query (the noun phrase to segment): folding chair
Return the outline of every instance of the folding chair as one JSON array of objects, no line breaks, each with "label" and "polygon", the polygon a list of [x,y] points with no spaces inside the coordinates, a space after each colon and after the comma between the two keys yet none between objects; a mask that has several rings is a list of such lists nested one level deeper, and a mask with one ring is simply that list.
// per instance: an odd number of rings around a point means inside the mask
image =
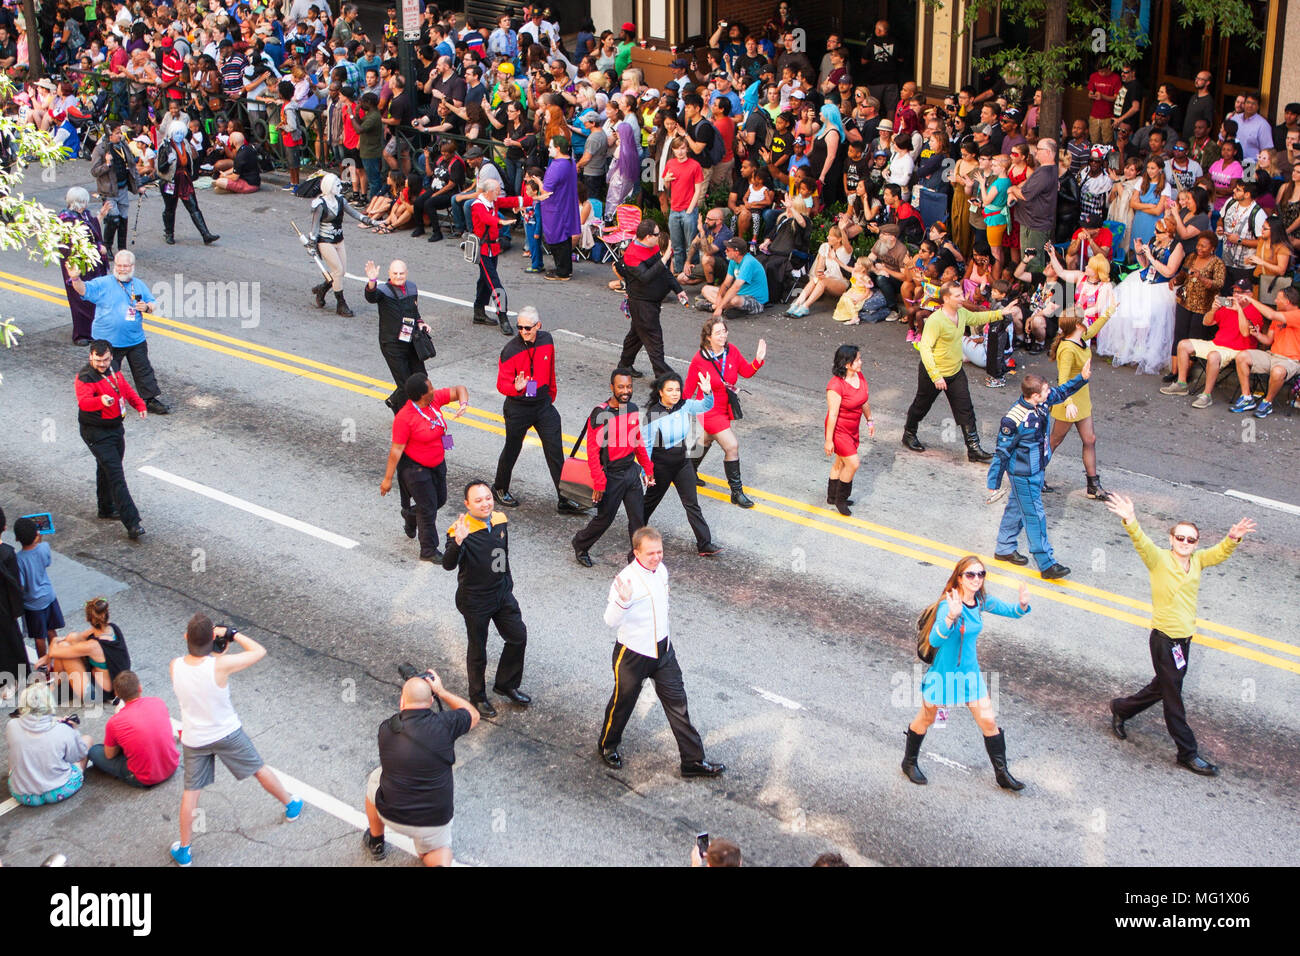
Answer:
[{"label": "folding chair", "polygon": [[1122,249],[1126,228],[1124,223],[1114,220],[1105,220],[1102,225],[1111,232],[1112,238],[1112,260],[1118,264],[1122,264],[1126,257],[1122,254],[1116,255]]},{"label": "folding chair", "polygon": [[635,238],[637,228],[642,220],[642,211],[639,206],[628,204],[621,204],[615,208],[614,225],[610,228],[602,230],[598,233],[600,239],[611,252],[616,256],[620,255],[623,247]]}]

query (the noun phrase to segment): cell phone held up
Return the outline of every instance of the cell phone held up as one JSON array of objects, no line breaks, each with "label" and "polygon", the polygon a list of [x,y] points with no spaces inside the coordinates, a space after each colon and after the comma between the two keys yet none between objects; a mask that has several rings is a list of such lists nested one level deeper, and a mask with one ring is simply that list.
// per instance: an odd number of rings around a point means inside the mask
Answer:
[{"label": "cell phone held up", "polygon": [[699,832],[696,837],[696,846],[702,863],[707,864],[708,853],[710,842],[710,838],[708,832]]}]

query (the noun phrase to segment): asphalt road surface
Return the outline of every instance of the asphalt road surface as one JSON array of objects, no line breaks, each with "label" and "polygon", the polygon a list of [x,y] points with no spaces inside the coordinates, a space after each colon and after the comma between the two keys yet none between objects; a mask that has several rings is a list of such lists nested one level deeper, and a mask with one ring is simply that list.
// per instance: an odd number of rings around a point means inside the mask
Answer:
[{"label": "asphalt road surface", "polygon": [[[730,768],[718,781],[681,780],[673,740],[651,688],[645,688],[624,740],[625,769],[613,773],[595,758],[594,744],[612,680],[603,601],[627,548],[621,522],[593,549],[594,569],[576,566],[568,540],[583,520],[558,516],[539,447],[526,445],[512,488],[525,504],[509,513],[515,588],[530,632],[524,686],[535,701],[527,712],[504,706],[458,744],[454,855],[469,865],[685,865],[697,830],[736,840],[752,865],[806,865],[827,849],[857,864],[1294,865],[1298,858],[1300,631],[1293,608],[1300,562],[1300,493],[1294,484],[1300,422],[1280,411],[1261,423],[1158,394],[1158,380],[1096,362],[1093,389],[1104,483],[1131,496],[1154,539],[1178,517],[1196,519],[1208,544],[1245,514],[1261,526],[1227,564],[1206,573],[1185,699],[1203,751],[1224,767],[1214,780],[1178,768],[1158,707],[1131,722],[1128,743],[1110,736],[1106,701],[1149,680],[1147,577],[1117,519],[1084,495],[1077,437],[1066,440],[1050,470],[1059,492],[1046,498],[1053,544],[1073,575],[1056,584],[1014,567],[990,564],[990,588],[1005,598],[1028,580],[1034,611],[1022,621],[994,620],[980,650],[1014,773],[1028,784],[1018,795],[997,788],[973,720],[957,710],[927,737],[921,761],[931,784],[914,788],[899,772],[904,730],[918,706],[913,624],[962,553],[992,554],[1001,507],[984,505],[985,468],[969,464],[942,400],[920,431],[930,450],[918,456],[898,444],[918,361],[897,324],[836,328],[827,305],[802,321],[768,315],[732,323],[732,339],[748,356],[765,336],[769,364],[744,386],[741,457],[753,511],[728,504],[717,450],[705,462],[704,510],[724,553],[700,559],[678,503],[667,501],[657,515],[672,576],[672,627],[694,718],[710,756]],[[364,261],[405,258],[436,336],[435,385],[466,384],[472,409],[452,427],[444,533],[467,479],[492,476],[502,436],[494,374],[503,336],[469,321],[475,274],[455,247],[347,229],[352,320],[314,309],[308,289],[318,278],[288,224],[309,220],[308,204],[272,187],[255,196],[200,196],[220,244],[206,249],[182,216],[175,247],[162,244],[159,199],[146,200],[136,273],[173,301],[146,325],[154,364],[173,415],[127,422],[127,474],[149,534],[138,543],[94,516],[94,464],[77,434],[73,379],[86,355],[73,345],[58,269],[0,253],[0,310],[26,330],[18,348],[0,354],[0,501],[10,517],[45,510],[56,515],[54,585],[71,626],[86,598],[107,595],[146,689],[177,710],[166,671],[196,610],[237,624],[269,648],[268,659],[232,679],[234,702],[262,754],[309,803],[292,826],[252,780],[237,784],[223,769],[203,796],[193,854],[198,865],[372,865],[360,846],[360,807],[379,722],[396,709],[400,660],[438,667],[452,690],[465,693],[463,622],[453,607],[454,575],[418,561],[392,498],[378,495],[393,417],[381,401],[392,387],[361,290]],[[182,790],[180,777],[144,793],[91,773],[83,792],[53,808],[0,807],[0,859],[31,865],[56,850],[78,865],[167,865]],[[518,245],[500,260],[513,309],[533,303],[557,341],[560,409],[570,441],[606,387],[626,325],[604,267],[581,263],[568,284],[525,275]],[[851,519],[825,506],[824,389],[836,345],[860,343],[878,432],[864,447]],[[668,303],[664,311],[669,361],[684,373],[704,316]],[[1018,389],[986,390],[976,370],[972,389],[986,448]],[[73,163],[35,194],[58,209],[68,186],[91,183],[84,163]],[[90,711],[82,727],[99,735],[106,715]],[[414,857],[395,851],[384,865],[415,865]],[[1042,355],[1019,370],[1050,368]]]}]

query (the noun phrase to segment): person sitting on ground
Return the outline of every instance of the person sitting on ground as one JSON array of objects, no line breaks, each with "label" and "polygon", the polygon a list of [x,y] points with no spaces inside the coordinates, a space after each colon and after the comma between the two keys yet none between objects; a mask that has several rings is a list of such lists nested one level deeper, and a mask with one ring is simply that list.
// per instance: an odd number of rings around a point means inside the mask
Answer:
[{"label": "person sitting on ground", "polygon": [[5,730],[8,747],[8,785],[12,796],[21,804],[33,806],[62,802],[81,789],[91,738],[74,729],[80,718],[75,714],[61,720],[55,719],[55,702],[51,687],[45,683],[33,683],[20,694],[19,718],[8,720]]},{"label": "person sitting on ground", "polygon": [[88,756],[90,762],[96,769],[136,787],[147,788],[169,780],[179,765],[179,755],[167,706],[159,697],[143,697],[139,677],[132,670],[123,670],[113,679],[113,691],[122,704],[118,712],[109,718],[104,730],[104,742],[90,747]]},{"label": "person sitting on ground", "polygon": [[90,627],[84,631],[55,638],[51,642],[48,654],[39,659],[38,664],[48,666],[52,673],[65,674],[75,699],[82,702],[93,694],[93,688],[87,680],[93,674],[93,686],[98,688],[104,698],[112,697],[112,683],[117,675],[131,666],[130,656],[121,629],[110,621],[109,606],[105,598],[100,597],[88,601],[85,606],[85,618]]},{"label": "person sitting on ground", "polygon": [[733,236],[733,231],[726,224],[726,209],[715,207],[702,216],[695,236],[688,248],[683,271],[676,277],[682,285],[707,284],[717,284],[715,277],[726,271],[725,243]]},{"label": "person sitting on ground", "polygon": [[230,146],[233,151],[232,166],[214,181],[214,191],[219,190],[240,194],[245,194],[259,191],[261,186],[261,173],[257,151],[240,132],[230,133]]}]

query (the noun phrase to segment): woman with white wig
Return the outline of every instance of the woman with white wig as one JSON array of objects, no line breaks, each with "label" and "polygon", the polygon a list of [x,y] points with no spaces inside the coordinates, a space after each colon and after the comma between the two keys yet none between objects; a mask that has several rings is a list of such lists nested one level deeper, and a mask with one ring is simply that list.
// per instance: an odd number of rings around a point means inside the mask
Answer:
[{"label": "woman with white wig", "polygon": [[[88,212],[90,196],[86,188],[75,186],[68,190],[65,196],[65,209],[58,214],[61,221],[82,224],[88,232],[89,238],[98,254],[99,262],[92,268],[80,273],[85,281],[107,274],[111,254],[104,242],[100,220]],[[70,285],[70,275],[66,266],[67,256],[70,250],[66,246],[61,248],[60,264],[63,271],[64,283],[72,317],[72,338],[75,345],[84,347],[89,345],[93,337],[91,330],[95,309],[93,304],[83,299]]]},{"label": "woman with white wig", "polygon": [[369,227],[375,225],[375,220],[353,208],[341,195],[342,183],[336,175],[327,173],[321,179],[321,194],[312,202],[312,222],[307,236],[309,253],[320,256],[332,276],[312,289],[318,309],[325,307],[325,293],[332,289],[336,302],[336,315],[351,318],[354,314],[345,301],[342,282],[346,269],[346,254],[343,235],[343,218],[346,213]]},{"label": "woman with white wig", "polygon": [[35,683],[25,689],[20,696],[19,718],[8,720],[5,731],[8,748],[8,786],[13,797],[21,804],[32,806],[61,802],[77,792],[84,782],[84,770],[92,739],[74,729],[76,715],[60,720],[55,718],[55,703],[51,686],[45,683]]}]

